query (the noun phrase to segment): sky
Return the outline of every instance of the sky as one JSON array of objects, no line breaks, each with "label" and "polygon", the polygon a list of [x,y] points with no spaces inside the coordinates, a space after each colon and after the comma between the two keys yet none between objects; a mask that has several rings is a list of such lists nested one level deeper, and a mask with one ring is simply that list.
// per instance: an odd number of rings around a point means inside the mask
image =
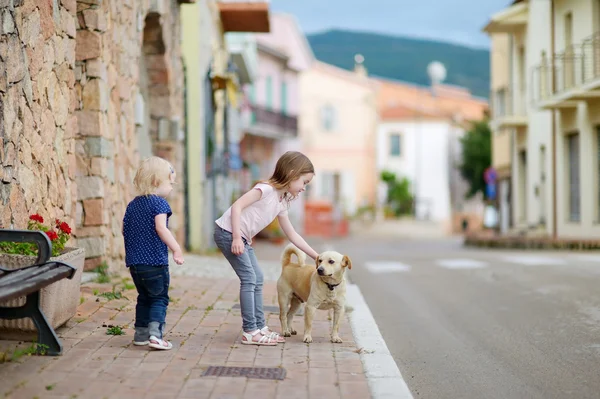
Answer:
[{"label": "sky", "polygon": [[271,0],[270,9],[276,12],[284,12],[295,15],[306,35],[331,29],[344,29],[439,40],[480,48],[489,48],[489,37],[481,31],[491,15],[507,7],[512,0]]}]

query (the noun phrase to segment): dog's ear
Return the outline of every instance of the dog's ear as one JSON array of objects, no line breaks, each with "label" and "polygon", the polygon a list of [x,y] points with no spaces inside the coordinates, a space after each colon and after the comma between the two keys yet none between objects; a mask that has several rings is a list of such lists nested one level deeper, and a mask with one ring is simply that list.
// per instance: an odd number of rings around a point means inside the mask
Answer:
[{"label": "dog's ear", "polygon": [[317,269],[319,266],[319,261],[320,263],[319,254],[315,260],[315,263]]},{"label": "dog's ear", "polygon": [[348,267],[348,269],[351,269],[352,267],[352,263],[350,259],[347,255],[344,255],[342,261],[342,266],[344,267]]}]

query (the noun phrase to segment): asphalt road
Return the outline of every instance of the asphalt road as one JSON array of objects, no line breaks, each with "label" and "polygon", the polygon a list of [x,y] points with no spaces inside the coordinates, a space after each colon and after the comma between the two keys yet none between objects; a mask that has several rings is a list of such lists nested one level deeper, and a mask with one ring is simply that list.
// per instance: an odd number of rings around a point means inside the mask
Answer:
[{"label": "asphalt road", "polygon": [[359,286],[377,322],[383,336],[415,398],[544,398],[600,398],[600,253],[591,253],[488,251],[463,248],[459,240],[416,240],[363,236],[328,242],[324,244],[351,256],[354,263],[349,278]]}]

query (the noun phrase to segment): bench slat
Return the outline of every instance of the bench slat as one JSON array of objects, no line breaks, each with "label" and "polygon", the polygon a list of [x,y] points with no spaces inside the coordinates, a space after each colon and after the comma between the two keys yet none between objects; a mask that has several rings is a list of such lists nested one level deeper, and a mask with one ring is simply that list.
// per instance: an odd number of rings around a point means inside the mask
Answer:
[{"label": "bench slat", "polygon": [[0,301],[4,301],[21,297],[39,290],[52,283],[70,275],[72,271],[69,267],[62,265],[58,267],[54,267],[42,274],[25,275],[23,279],[20,279],[12,282],[15,284],[8,286],[0,286]]},{"label": "bench slat", "polygon": [[49,263],[42,266],[35,267],[31,267],[13,272],[0,276],[0,288],[13,284],[17,281],[35,276],[41,274],[45,273],[51,269],[56,268],[57,264],[53,263]]}]

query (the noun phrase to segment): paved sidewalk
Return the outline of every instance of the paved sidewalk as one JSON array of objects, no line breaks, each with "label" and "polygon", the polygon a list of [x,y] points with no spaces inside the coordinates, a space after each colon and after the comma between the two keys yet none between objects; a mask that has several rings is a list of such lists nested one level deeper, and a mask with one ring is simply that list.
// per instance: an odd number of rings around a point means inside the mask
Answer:
[{"label": "paved sidewalk", "polygon": [[[187,255],[185,267],[172,266],[171,302],[167,317],[168,339],[174,343],[174,350],[161,352],[131,345],[136,295],[126,274],[114,278],[107,284],[88,283],[82,286],[82,301],[77,315],[58,331],[64,346],[64,355],[59,357],[25,356],[15,361],[0,363],[0,394],[8,398],[238,398],[308,398],[366,399],[371,397],[360,356],[361,348],[357,348],[348,319],[341,324],[340,333],[345,343],[335,345],[329,342],[330,314],[324,311],[318,311],[313,333],[314,344],[302,344],[302,316],[296,316],[295,325],[300,334],[287,339],[286,343],[271,348],[241,345],[241,317],[237,308],[239,283],[222,258]],[[202,373],[210,366],[261,367],[285,368],[287,375],[282,381],[234,377],[203,377]],[[269,306],[268,323],[274,331],[280,331],[274,277],[279,263],[272,261],[262,263],[268,280],[265,286],[265,306]],[[18,343],[14,341],[0,341],[0,352],[13,352]],[[106,335],[109,326],[123,326],[124,335],[116,336]],[[102,293],[111,291],[121,292],[126,298],[108,300]]]}]

